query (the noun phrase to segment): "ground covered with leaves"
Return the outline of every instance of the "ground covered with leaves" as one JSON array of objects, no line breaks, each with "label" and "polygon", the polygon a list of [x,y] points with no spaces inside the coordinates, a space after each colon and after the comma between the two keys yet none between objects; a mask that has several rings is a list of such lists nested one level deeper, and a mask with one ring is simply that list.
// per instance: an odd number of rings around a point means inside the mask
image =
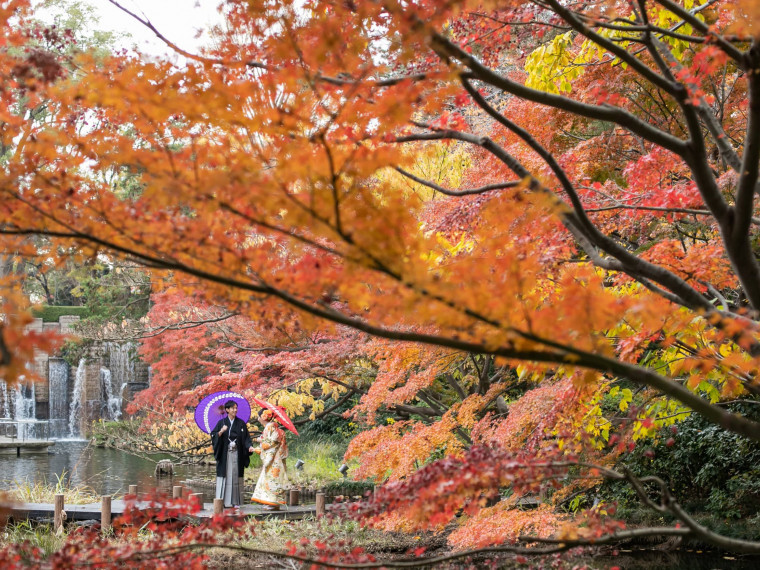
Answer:
[{"label": "ground covered with leaves", "polygon": [[759,559],[703,549],[702,545],[675,539],[664,540],[653,537],[601,547],[576,548],[566,552],[540,556],[495,549],[464,551],[452,548],[448,537],[457,527],[452,523],[439,532],[404,533],[384,531],[367,527],[352,519],[330,515],[320,519],[309,518],[291,521],[276,519],[259,520],[224,517],[193,522],[191,502],[155,503],[153,511],[131,511],[114,522],[114,527],[105,533],[98,526],[86,527],[70,522],[63,531],[55,532],[48,523],[18,522],[8,524],[0,536],[0,560],[3,568],[73,568],[85,563],[100,568],[140,568],[151,567],[174,568],[258,568],[347,567],[372,567],[501,568],[610,569],[619,568],[727,568],[744,570],[758,567]]},{"label": "ground covered with leaves", "polygon": [[[274,549],[287,552],[289,543],[310,542],[306,550],[316,557],[320,555],[319,545],[325,545],[326,549],[343,549],[347,554],[358,549],[392,566],[406,567],[415,552],[419,553],[419,564],[414,568],[482,568],[523,569],[534,568],[607,570],[617,568],[640,570],[655,568],[700,568],[749,570],[757,567],[760,561],[757,557],[744,557],[713,550],[705,550],[703,545],[656,539],[632,541],[613,547],[599,547],[577,548],[566,553],[543,556],[528,556],[511,553],[481,553],[444,560],[425,567],[426,560],[444,559],[458,554],[447,543],[448,536],[454,529],[453,525],[442,532],[417,534],[389,532],[361,528],[351,521],[339,520],[324,522],[309,520],[287,522],[271,520],[256,525],[256,536],[243,536],[229,544],[252,549]],[[218,548],[208,550],[208,568],[300,568],[298,561],[266,554]]]}]

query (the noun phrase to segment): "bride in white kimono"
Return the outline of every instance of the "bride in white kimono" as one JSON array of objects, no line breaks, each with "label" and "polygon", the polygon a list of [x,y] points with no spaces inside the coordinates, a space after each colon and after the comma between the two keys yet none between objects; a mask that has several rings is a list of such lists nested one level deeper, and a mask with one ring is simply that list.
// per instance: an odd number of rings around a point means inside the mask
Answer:
[{"label": "bride in white kimono", "polygon": [[261,455],[263,466],[252,497],[252,502],[263,504],[267,510],[278,510],[280,505],[286,504],[285,495],[290,484],[287,476],[285,459],[288,455],[288,450],[284,432],[276,422],[272,411],[264,408],[259,414],[259,420],[264,427],[263,434],[257,439],[262,443],[253,451]]}]

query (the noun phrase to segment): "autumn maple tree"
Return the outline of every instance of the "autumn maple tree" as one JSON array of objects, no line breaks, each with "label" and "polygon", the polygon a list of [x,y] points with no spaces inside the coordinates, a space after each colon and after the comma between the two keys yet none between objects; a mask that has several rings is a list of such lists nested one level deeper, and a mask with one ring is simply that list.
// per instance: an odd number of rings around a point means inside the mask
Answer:
[{"label": "autumn maple tree", "polygon": [[[647,505],[678,518],[681,526],[650,531],[699,538],[728,548],[757,553],[758,544],[720,537],[694,522],[656,477],[654,490],[610,463],[638,439],[695,412],[720,428],[760,442],[760,425],[723,402],[758,397],[760,275],[757,253],[760,94],[760,52],[756,38],[760,10],[755,2],[647,0],[570,3],[560,0],[508,1],[483,4],[464,1],[304,2],[225,1],[212,45],[195,54],[170,44],[185,59],[182,65],[133,53],[100,59],[83,50],[67,66],[42,51],[22,49],[25,1],[1,3],[5,37],[1,54],[3,143],[15,149],[4,160],[0,183],[6,251],[23,251],[28,235],[42,235],[91,255],[102,252],[140,262],[162,277],[182,275],[173,286],[194,300],[183,314],[158,318],[156,326],[181,328],[197,310],[235,320],[236,333],[204,327],[185,335],[226,335],[227,353],[206,361],[209,387],[229,384],[222,366],[234,361],[237,382],[263,382],[268,368],[245,354],[285,359],[275,370],[296,382],[329,375],[296,358],[306,343],[313,358],[332,358],[342,383],[354,373],[335,356],[345,349],[351,363],[368,362],[375,370],[353,413],[369,419],[383,406],[410,416],[359,435],[350,448],[368,476],[385,477],[381,443],[389,447],[394,479],[363,512],[368,517],[390,507],[410,526],[441,526],[462,509],[490,533],[462,532],[458,545],[503,541],[512,525],[570,545],[627,535],[598,512],[588,512],[590,536],[540,513],[533,522],[520,520],[507,501],[483,508],[501,487],[532,493],[579,473],[628,481]],[[40,125],[15,110],[21,97],[47,102],[55,118]],[[599,402],[607,394],[631,421],[619,426],[605,416]],[[113,176],[128,176],[139,190],[127,196],[114,191]],[[499,409],[517,382],[525,385],[507,410]],[[176,350],[203,350],[207,339]],[[448,456],[416,471],[435,453]]]}]

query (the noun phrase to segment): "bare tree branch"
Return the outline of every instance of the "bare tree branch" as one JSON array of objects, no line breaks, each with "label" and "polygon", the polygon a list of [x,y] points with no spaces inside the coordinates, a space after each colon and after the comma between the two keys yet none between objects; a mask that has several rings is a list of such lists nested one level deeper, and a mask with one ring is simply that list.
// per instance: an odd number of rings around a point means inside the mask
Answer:
[{"label": "bare tree branch", "polygon": [[404,176],[418,183],[426,186],[448,196],[463,196],[480,194],[491,191],[501,189],[513,188],[520,185],[523,181],[513,181],[502,183],[495,183],[477,188],[462,190],[450,190],[432,182],[416,176],[397,166],[395,170]]}]

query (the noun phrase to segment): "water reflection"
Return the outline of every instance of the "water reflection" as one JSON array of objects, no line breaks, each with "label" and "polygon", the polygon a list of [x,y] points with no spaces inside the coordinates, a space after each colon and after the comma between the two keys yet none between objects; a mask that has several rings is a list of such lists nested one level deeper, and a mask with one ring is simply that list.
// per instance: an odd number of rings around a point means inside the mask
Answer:
[{"label": "water reflection", "polygon": [[626,551],[621,550],[618,556],[596,556],[590,566],[595,569],[624,568],[628,570],[752,570],[760,568],[760,557],[754,556],[746,556],[691,549],[682,549],[671,551],[661,551],[649,549]]},{"label": "water reflection", "polygon": [[[47,453],[0,456],[0,488],[7,489],[16,486],[14,482],[27,483],[47,482],[52,485],[56,484],[59,478],[65,477],[68,486],[88,486],[100,495],[118,495],[126,493],[129,485],[136,484],[141,493],[158,487],[170,493],[172,485],[178,485],[185,479],[212,479],[215,475],[214,466],[191,466],[175,465],[175,476],[158,479],[154,477],[155,462],[135,456],[119,450],[96,448],[83,441],[58,441]],[[192,489],[204,493],[206,502],[213,499],[213,489]]]}]

